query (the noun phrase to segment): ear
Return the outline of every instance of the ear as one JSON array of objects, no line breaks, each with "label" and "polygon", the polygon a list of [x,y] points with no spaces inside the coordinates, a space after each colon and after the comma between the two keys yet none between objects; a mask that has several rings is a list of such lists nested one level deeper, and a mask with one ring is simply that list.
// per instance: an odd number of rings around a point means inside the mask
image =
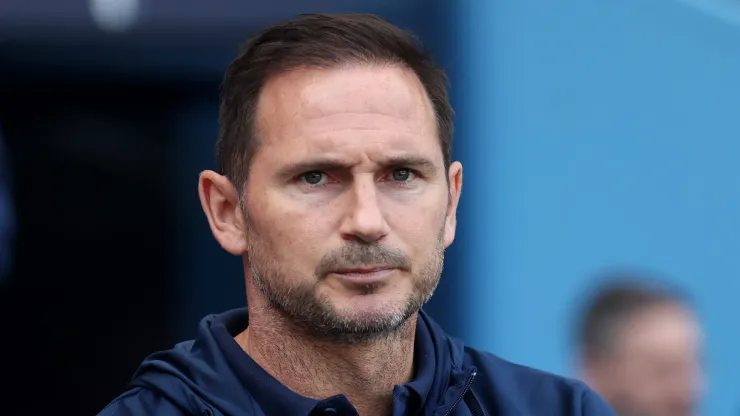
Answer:
[{"label": "ear", "polygon": [[449,169],[448,176],[449,199],[445,221],[444,240],[444,246],[449,247],[454,240],[456,231],[456,215],[462,189],[463,169],[462,164],[456,161],[452,163]]},{"label": "ear", "polygon": [[215,172],[207,170],[200,173],[198,186],[200,201],[209,223],[212,233],[223,249],[232,254],[240,256],[245,254],[247,250],[244,218],[236,189],[228,178]]}]

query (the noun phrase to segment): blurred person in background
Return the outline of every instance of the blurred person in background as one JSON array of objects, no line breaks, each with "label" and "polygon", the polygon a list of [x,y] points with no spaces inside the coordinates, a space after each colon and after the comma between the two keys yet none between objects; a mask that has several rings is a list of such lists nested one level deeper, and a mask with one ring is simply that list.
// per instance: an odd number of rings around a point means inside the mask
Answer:
[{"label": "blurred person in background", "polygon": [[616,274],[608,277],[589,298],[580,316],[577,332],[580,372],[584,380],[607,400],[620,416],[688,416],[696,413],[703,388],[703,378],[701,362],[702,331],[689,299],[680,291],[638,276]]},{"label": "blurred person in background", "polygon": [[10,270],[12,257],[12,245],[14,234],[14,217],[12,199],[10,188],[11,185],[9,160],[4,145],[4,139],[0,129],[0,285],[3,281]]},{"label": "blurred person in background", "polygon": [[111,416],[148,415],[457,415],[608,416],[614,414],[603,399],[581,382],[512,364],[491,354],[470,348],[451,338],[420,309],[431,297],[441,277],[444,252],[455,238],[457,208],[462,186],[462,164],[450,160],[453,124],[445,75],[407,34],[382,19],[367,15],[308,15],[273,25],[249,40],[227,71],[223,86],[217,155],[221,172],[203,171],[198,184],[200,199],[214,237],[226,251],[243,259],[248,307],[203,318],[197,338],[145,359],[127,390],[101,412]]}]

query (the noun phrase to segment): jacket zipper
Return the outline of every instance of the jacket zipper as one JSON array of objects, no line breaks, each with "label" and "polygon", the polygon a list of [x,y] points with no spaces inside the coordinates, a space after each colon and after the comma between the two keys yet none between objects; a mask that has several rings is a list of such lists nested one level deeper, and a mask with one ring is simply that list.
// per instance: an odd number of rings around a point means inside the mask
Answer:
[{"label": "jacket zipper", "polygon": [[445,416],[449,416],[455,407],[462,401],[464,397],[467,393],[471,386],[473,381],[477,374],[477,370],[474,370],[468,380],[463,391],[455,401],[452,406],[448,409],[444,415]]}]

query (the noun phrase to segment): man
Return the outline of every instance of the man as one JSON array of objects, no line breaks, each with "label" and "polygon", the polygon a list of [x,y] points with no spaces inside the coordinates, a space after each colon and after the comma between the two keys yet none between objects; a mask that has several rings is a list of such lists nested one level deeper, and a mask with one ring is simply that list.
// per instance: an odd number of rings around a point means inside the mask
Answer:
[{"label": "man", "polygon": [[684,416],[695,414],[702,390],[702,373],[700,361],[701,347],[701,329],[689,303],[683,296],[670,289],[629,278],[614,277],[614,281],[599,288],[586,305],[578,330],[581,370],[585,380],[607,399],[620,416]]},{"label": "man", "polygon": [[227,252],[243,258],[248,308],[203,319],[197,339],[148,358],[136,374],[130,388],[103,411],[103,415],[189,414],[253,415],[612,415],[607,404],[584,384],[515,365],[452,340],[420,308],[431,297],[441,275],[444,250],[454,241],[457,209],[462,185],[462,165],[450,160],[453,114],[446,91],[446,77],[403,31],[376,17],[364,15],[308,15],[272,26],[250,40],[225,75],[217,152],[222,174],[205,170],[199,180],[200,199],[214,236]]}]

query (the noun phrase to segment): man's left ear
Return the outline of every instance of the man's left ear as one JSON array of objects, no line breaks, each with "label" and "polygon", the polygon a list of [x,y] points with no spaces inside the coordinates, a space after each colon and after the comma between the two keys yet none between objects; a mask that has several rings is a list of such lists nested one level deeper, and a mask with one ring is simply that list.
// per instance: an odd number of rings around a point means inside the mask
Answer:
[{"label": "man's left ear", "polygon": [[451,164],[448,173],[448,179],[449,199],[446,217],[445,219],[444,242],[445,248],[450,246],[454,240],[456,231],[456,217],[458,205],[460,198],[462,189],[463,169],[462,164],[456,161]]}]

